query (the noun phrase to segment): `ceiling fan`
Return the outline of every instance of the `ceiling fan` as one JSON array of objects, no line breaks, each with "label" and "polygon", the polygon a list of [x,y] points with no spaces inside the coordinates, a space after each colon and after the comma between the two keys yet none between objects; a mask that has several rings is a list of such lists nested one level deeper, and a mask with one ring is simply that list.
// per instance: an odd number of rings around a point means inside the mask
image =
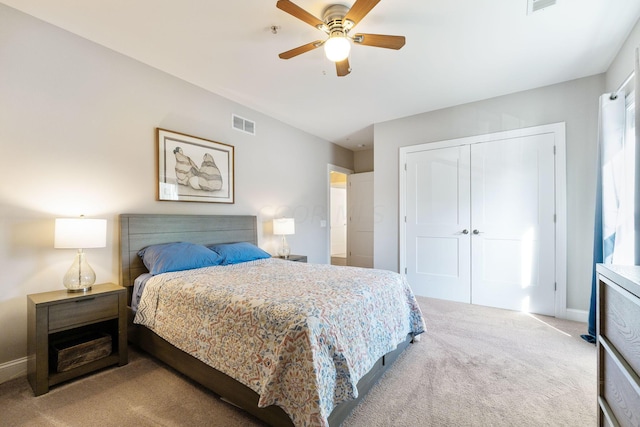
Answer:
[{"label": "ceiling fan", "polygon": [[336,63],[337,76],[347,76],[351,71],[348,59],[351,43],[398,50],[405,45],[405,36],[399,36],[358,33],[350,37],[349,33],[381,0],[356,0],[351,8],[340,4],[333,4],[324,9],[322,21],[289,0],[278,0],[276,7],[326,33],[330,37],[325,40],[318,40],[295,48],[279,54],[281,59],[289,59],[324,45],[327,58]]}]

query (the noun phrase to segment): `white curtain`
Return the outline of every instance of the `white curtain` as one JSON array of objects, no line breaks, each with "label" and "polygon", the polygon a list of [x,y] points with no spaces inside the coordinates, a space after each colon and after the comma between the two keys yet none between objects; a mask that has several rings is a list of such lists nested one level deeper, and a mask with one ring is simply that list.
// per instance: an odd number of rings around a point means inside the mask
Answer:
[{"label": "white curtain", "polygon": [[[605,94],[600,97],[598,143],[598,164],[597,179],[591,300],[588,324],[588,334],[582,335],[584,339],[592,343],[596,342],[596,263],[634,264],[640,265],[640,166],[640,149],[636,149],[636,142],[640,144],[640,114],[635,114],[635,123],[627,121],[627,109],[624,91],[619,94]],[[636,49],[636,57],[634,74],[635,100],[640,102],[640,49]]]},{"label": "white curtain", "polygon": [[619,222],[622,202],[621,198],[624,193],[624,174],[622,165],[624,165],[625,97],[614,97],[610,94],[605,94],[600,97],[599,112],[596,197],[591,296],[588,324],[588,333],[581,337],[591,343],[596,343],[596,285],[597,281],[596,264],[601,263],[613,263],[616,244],[620,245],[620,239],[616,239],[617,232],[623,227]]},{"label": "white curtain", "polygon": [[611,100],[611,94],[607,93],[600,97],[600,115],[599,138],[601,165],[602,217],[602,256],[603,262],[608,264],[621,261],[622,255],[621,246],[624,242],[623,233],[625,225],[625,206],[628,202],[625,178],[625,156],[624,146],[625,124],[625,100],[623,95]]}]

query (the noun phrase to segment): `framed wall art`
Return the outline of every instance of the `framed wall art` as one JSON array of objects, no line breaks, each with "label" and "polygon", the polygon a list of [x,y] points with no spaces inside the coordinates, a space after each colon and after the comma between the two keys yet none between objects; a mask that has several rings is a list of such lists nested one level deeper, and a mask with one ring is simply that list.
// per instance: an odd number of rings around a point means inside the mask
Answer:
[{"label": "framed wall art", "polygon": [[222,203],[234,203],[234,147],[226,144],[163,129],[157,128],[158,189],[158,200],[165,201],[188,201]]}]

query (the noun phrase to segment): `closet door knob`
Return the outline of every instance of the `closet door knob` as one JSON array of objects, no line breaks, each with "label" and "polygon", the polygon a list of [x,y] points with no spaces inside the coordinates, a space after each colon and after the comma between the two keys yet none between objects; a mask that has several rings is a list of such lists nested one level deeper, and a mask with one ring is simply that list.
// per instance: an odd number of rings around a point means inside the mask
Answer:
[{"label": "closet door knob", "polygon": [[467,229],[463,229],[465,230],[462,230],[462,234],[469,234],[469,231]]},{"label": "closet door knob", "polygon": [[475,235],[477,235],[481,233],[479,230],[475,229],[473,231],[474,236]]}]

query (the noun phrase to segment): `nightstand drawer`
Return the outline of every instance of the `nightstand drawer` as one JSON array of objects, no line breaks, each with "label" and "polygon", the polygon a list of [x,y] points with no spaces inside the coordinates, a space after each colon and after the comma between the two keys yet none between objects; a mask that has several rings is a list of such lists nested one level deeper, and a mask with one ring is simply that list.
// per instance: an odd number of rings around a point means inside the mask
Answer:
[{"label": "nightstand drawer", "polygon": [[56,304],[49,307],[49,332],[60,330],[82,324],[105,319],[118,317],[118,295],[113,294],[97,297],[83,298],[59,304]]},{"label": "nightstand drawer", "polygon": [[303,255],[292,255],[294,254],[290,255],[286,258],[285,258],[281,256],[276,257],[280,259],[285,259],[289,261],[298,262],[307,263],[307,256]]}]

